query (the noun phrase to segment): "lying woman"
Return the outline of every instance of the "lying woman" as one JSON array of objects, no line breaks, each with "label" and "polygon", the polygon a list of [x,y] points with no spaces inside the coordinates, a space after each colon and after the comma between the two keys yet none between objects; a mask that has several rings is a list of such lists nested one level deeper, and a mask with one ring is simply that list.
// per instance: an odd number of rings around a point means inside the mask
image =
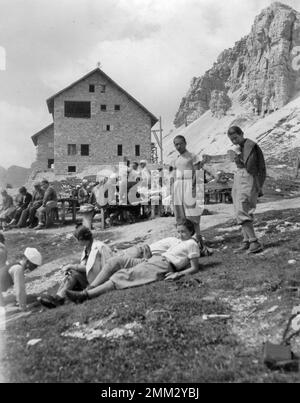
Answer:
[{"label": "lying woman", "polygon": [[[68,290],[66,294],[71,301],[80,303],[86,300],[95,298],[107,292],[119,289],[124,289],[143,285],[158,281],[164,278],[167,280],[174,280],[188,274],[196,274],[199,270],[199,262],[200,252],[198,243],[193,237],[195,232],[193,223],[186,219],[184,222],[177,225],[177,229],[181,242],[177,243],[166,251],[160,255],[154,255],[148,260],[130,258],[125,255],[113,258],[109,260],[97,277],[94,282],[91,283],[89,287],[80,292]],[[128,263],[133,263],[134,259],[138,263],[130,268]],[[127,268],[123,265],[127,263]]]},{"label": "lying woman", "polygon": [[113,254],[111,250],[107,245],[100,241],[94,240],[92,232],[87,228],[83,226],[79,226],[76,230],[74,235],[77,239],[79,243],[83,248],[81,259],[78,264],[69,264],[64,267],[65,276],[55,296],[49,295],[45,295],[39,298],[40,303],[44,306],[50,309],[64,304],[67,290],[84,290],[94,281],[102,270],[105,264]]}]

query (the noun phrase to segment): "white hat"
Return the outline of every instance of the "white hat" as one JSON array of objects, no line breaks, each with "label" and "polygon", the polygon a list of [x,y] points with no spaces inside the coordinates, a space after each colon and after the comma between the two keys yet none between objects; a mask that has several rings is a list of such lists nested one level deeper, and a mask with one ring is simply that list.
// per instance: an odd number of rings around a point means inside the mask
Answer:
[{"label": "white hat", "polygon": [[147,162],[146,160],[142,160],[141,159],[140,164],[145,164],[146,166]]},{"label": "white hat", "polygon": [[28,248],[30,247],[26,248],[25,253],[24,251],[24,256],[32,263],[38,266],[40,266],[42,263],[42,257],[39,251],[35,248]]}]

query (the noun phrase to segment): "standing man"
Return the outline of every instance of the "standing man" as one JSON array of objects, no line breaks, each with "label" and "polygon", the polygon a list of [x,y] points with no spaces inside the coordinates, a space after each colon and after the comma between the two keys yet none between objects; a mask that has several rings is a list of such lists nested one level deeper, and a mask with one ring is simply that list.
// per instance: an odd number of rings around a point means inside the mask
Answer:
[{"label": "standing man", "polygon": [[198,242],[202,242],[200,231],[200,220],[202,213],[202,209],[197,205],[196,194],[196,172],[202,168],[202,164],[198,155],[193,154],[187,150],[187,146],[186,139],[182,136],[179,135],[174,138],[174,145],[179,154],[174,162],[175,178],[173,193],[174,211],[177,224],[178,224],[187,219],[194,223],[195,235]]},{"label": "standing man", "polygon": [[48,180],[44,179],[41,183],[43,189],[45,193],[44,194],[42,205],[37,211],[39,222],[37,227],[34,228],[37,230],[42,229],[45,227],[46,221],[46,214],[48,214],[51,210],[52,209],[57,207],[57,196],[56,192],[54,188],[50,186]]},{"label": "standing man", "polygon": [[232,191],[232,195],[237,222],[242,228],[243,241],[241,247],[236,250],[236,252],[245,251],[249,253],[257,253],[262,251],[262,245],[259,243],[255,234],[253,223],[254,218],[253,216],[256,206],[258,197],[263,195],[262,190],[266,177],[266,169],[265,162],[262,150],[256,143],[249,139],[244,138],[244,134],[240,127],[234,126],[229,128],[228,132],[228,136],[231,141],[237,148],[237,152],[230,150],[228,153],[232,161],[236,162],[237,170],[234,177],[234,183]]}]

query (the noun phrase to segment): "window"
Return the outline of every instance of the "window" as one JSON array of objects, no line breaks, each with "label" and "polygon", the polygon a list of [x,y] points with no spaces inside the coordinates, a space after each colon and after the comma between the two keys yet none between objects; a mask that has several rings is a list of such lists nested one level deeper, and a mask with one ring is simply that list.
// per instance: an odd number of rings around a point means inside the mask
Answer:
[{"label": "window", "polygon": [[103,127],[104,132],[105,131],[112,131],[113,129],[113,125],[109,124],[105,125]]},{"label": "window", "polygon": [[107,106],[105,105],[101,105],[101,111],[106,111],[107,110]]},{"label": "window", "polygon": [[89,86],[89,91],[90,93],[94,93],[95,91],[95,85],[91,84]]},{"label": "window", "polygon": [[76,172],[76,166],[68,166],[68,173],[72,173]]},{"label": "window", "polygon": [[54,164],[54,159],[48,159],[48,169],[52,169]]},{"label": "window", "polygon": [[89,144],[82,144],[81,147],[81,156],[89,156]]},{"label": "window", "polygon": [[122,145],[118,145],[117,148],[117,152],[118,156],[122,156],[123,154],[122,149]]},{"label": "window", "polygon": [[114,109],[116,110],[114,111],[120,111],[120,105],[115,105]]},{"label": "window", "polygon": [[100,85],[100,91],[101,93],[105,93],[106,91],[106,85]]},{"label": "window", "polygon": [[89,102],[75,101],[65,101],[65,117],[80,118],[90,118],[91,116],[91,103]]},{"label": "window", "polygon": [[140,145],[135,145],[135,156],[140,156]]},{"label": "window", "polygon": [[68,155],[76,155],[77,151],[77,149],[76,144],[68,144]]}]

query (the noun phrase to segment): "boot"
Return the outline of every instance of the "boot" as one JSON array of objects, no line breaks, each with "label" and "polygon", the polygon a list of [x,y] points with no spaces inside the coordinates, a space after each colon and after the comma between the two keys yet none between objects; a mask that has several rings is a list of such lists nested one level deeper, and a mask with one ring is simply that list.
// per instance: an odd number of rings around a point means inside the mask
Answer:
[{"label": "boot", "polygon": [[86,290],[82,291],[75,291],[67,290],[66,293],[67,297],[73,302],[78,303],[82,303],[87,300],[89,299],[88,293]]},{"label": "boot", "polygon": [[234,253],[238,254],[238,253],[247,251],[250,247],[250,242],[248,241],[243,241],[240,247],[234,250]]},{"label": "boot", "polygon": [[258,253],[263,251],[263,247],[262,246],[258,241],[255,241],[250,243],[250,247],[247,253],[249,254],[253,254]]}]

